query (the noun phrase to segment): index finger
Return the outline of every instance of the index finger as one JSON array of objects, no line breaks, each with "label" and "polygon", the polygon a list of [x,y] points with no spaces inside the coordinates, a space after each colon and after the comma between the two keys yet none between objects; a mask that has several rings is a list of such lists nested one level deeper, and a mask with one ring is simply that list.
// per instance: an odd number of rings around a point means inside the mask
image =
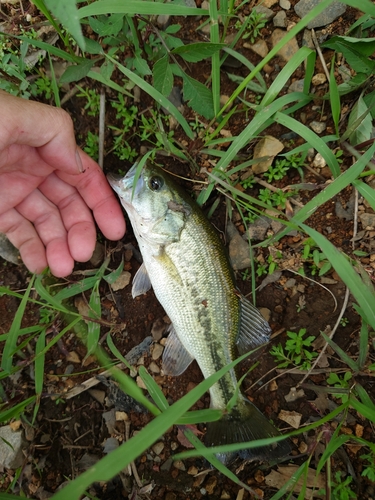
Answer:
[{"label": "index finger", "polygon": [[104,174],[96,162],[79,149],[80,158],[83,166],[84,172],[78,175],[70,175],[60,171],[55,172],[64,181],[75,187],[87,205],[92,211],[95,219],[100,229],[103,233],[105,237],[111,240],[119,240],[124,236],[126,227],[123,213],[119,203]]}]

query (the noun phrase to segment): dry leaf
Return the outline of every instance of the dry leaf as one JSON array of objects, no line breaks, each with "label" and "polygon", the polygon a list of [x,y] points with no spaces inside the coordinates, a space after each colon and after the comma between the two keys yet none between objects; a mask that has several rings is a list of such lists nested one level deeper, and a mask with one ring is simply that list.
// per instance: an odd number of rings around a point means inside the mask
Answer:
[{"label": "dry leaf", "polygon": [[[308,470],[307,479],[304,474],[294,486],[293,491],[298,494],[306,484],[307,488],[305,490],[305,499],[308,500],[315,498],[325,498],[325,493],[319,495],[317,491],[325,488],[325,478],[323,474],[316,475],[316,471],[309,468]],[[298,466],[290,465],[292,466],[282,466],[278,467],[278,471],[272,470],[270,474],[265,477],[266,485],[280,490],[290,478],[291,479],[298,469]]]},{"label": "dry leaf", "polygon": [[304,397],[305,395],[303,389],[298,389],[298,390],[294,387],[292,387],[289,392],[285,397],[285,400],[288,402],[293,402],[300,398]]},{"label": "dry leaf", "polygon": [[292,412],[284,410],[281,410],[278,416],[279,419],[287,423],[294,428],[297,429],[299,428],[302,416],[300,413],[293,411]]}]

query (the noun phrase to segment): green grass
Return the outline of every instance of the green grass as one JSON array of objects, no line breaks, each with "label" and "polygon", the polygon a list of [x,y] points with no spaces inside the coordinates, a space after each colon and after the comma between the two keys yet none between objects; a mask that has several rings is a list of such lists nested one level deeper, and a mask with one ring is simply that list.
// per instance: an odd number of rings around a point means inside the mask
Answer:
[{"label": "green grass", "polygon": [[[357,379],[358,372],[374,369],[368,356],[369,333],[375,329],[375,295],[373,286],[355,254],[346,255],[309,225],[309,217],[348,188],[356,188],[371,207],[375,210],[375,191],[364,181],[374,168],[371,162],[375,149],[369,137],[375,115],[375,93],[368,84],[374,78],[375,64],[369,56],[374,52],[373,32],[375,7],[369,0],[347,0],[343,2],[364,13],[347,35],[328,39],[321,48],[334,51],[329,70],[330,78],[328,89],[320,103],[332,117],[334,134],[319,136],[298,120],[299,113],[318,97],[311,93],[311,81],[315,71],[316,52],[303,46],[282,69],[269,87],[262,75],[263,66],[272,61],[281,47],[304,29],[311,20],[331,4],[333,0],[324,0],[288,32],[260,63],[254,66],[236,48],[236,40],[259,35],[261,21],[250,17],[246,25],[238,25],[234,39],[227,47],[224,42],[229,27],[236,26],[239,10],[232,1],[210,2],[209,10],[195,9],[178,4],[132,0],[95,1],[87,5],[68,0],[62,9],[52,0],[34,2],[59,35],[61,43],[55,47],[26,32],[16,37],[0,34],[0,88],[26,98],[41,95],[55,104],[60,105],[61,83],[78,84],[87,114],[95,116],[98,110],[98,96],[83,83],[92,80],[112,89],[113,105],[118,116],[110,126],[120,134],[113,149],[120,158],[131,161],[138,153],[131,140],[149,141],[148,157],[157,158],[160,148],[189,164],[193,172],[199,171],[199,155],[206,154],[213,168],[207,175],[207,183],[197,199],[202,206],[215,192],[226,195],[229,214],[236,207],[246,224],[271,206],[277,209],[271,218],[281,222],[286,228],[258,245],[267,247],[278,241],[292,229],[297,229],[315,244],[307,256],[316,266],[317,275],[334,269],[349,290],[361,322],[358,357],[354,359],[342,350],[334,340],[324,337],[345,368],[345,374],[328,379],[333,395],[339,394],[343,404],[338,409],[304,429],[320,432],[339,412],[353,410],[375,423],[375,405]],[[107,271],[108,261],[94,274],[53,294],[43,277],[32,277],[25,294],[18,294],[0,286],[0,293],[8,293],[20,301],[10,331],[0,336],[3,347],[0,380],[18,371],[16,360],[23,359],[23,349],[30,344],[33,349],[32,362],[35,374],[35,395],[11,407],[1,409],[0,420],[6,422],[31,409],[32,421],[36,419],[43,390],[45,355],[52,346],[69,331],[73,330],[87,344],[88,354],[95,353],[104,365],[110,363],[99,348],[101,308],[99,290],[101,280],[112,281],[121,270]],[[114,369],[114,375],[122,386],[148,408],[155,418],[137,435],[54,495],[53,499],[78,498],[95,481],[110,479],[144,451],[175,423],[196,423],[218,418],[217,411],[188,412],[190,408],[216,378],[204,382],[173,405],[169,405],[149,374],[142,370],[141,375],[154,402],[150,403],[133,381]],[[267,128],[275,123],[299,134],[304,143],[283,153],[261,179],[271,183],[286,182],[286,177],[295,167],[303,183],[286,190],[271,191],[258,185],[254,177],[241,182],[241,174],[255,163],[248,155],[248,146],[267,132]],[[324,468],[327,474],[331,497],[344,500],[344,491],[350,492],[350,481],[331,470],[332,455],[350,439],[366,448],[366,475],[373,478],[375,446],[361,438],[339,435],[340,425],[326,442],[317,473]],[[326,159],[332,179],[299,210],[285,218],[285,208],[296,192],[303,189],[307,152],[312,147]],[[210,25],[209,41],[188,45],[179,38],[179,25],[171,25],[163,32],[154,28],[152,16],[166,13],[179,16],[203,16],[202,21]],[[228,73],[235,87],[226,104],[220,109],[221,79],[224,62],[229,55],[241,62],[248,73],[243,77]],[[139,109],[130,109],[131,89],[136,84],[154,103],[149,115],[138,116]],[[51,74],[49,79],[42,71],[42,60],[33,68],[27,68],[24,59],[30,46],[46,51]],[[229,478],[240,484],[237,478],[213,457],[214,450],[208,450],[190,434],[197,449],[180,456],[204,456]],[[312,362],[302,354],[310,351],[301,334],[302,345],[297,346],[298,339],[289,337],[289,352],[278,352],[295,363]],[[90,311],[87,325],[69,305],[69,298],[88,290]],[[185,105],[188,109],[189,120],[167,98],[176,81],[182,82]],[[38,324],[22,329],[22,320],[29,303],[43,307],[45,312]],[[285,93],[284,88],[302,64],[305,69],[304,89],[300,92]],[[191,77],[189,67],[203,60],[210,62],[211,73],[204,83]],[[174,136],[160,110],[161,105],[170,112],[182,131],[188,146],[184,146]],[[343,54],[350,70],[350,80],[342,83],[335,75],[338,53]],[[246,124],[238,135],[224,138],[219,134],[240,116]],[[282,498],[297,478],[307,475],[309,457],[295,475],[272,499]],[[63,318],[64,326],[50,343],[46,343],[47,328],[59,317]],[[69,66],[59,81],[53,71],[53,57],[69,62]],[[342,121],[342,103],[349,92],[353,103],[349,117]],[[95,158],[97,137],[93,130],[90,137],[85,138],[87,151]],[[94,40],[85,37],[85,28],[88,23],[95,34]],[[108,343],[114,359],[122,357],[114,344]],[[357,157],[352,165],[338,150]],[[193,155],[189,149],[199,137],[199,148]],[[131,47],[131,57],[123,58],[124,47]],[[267,262],[265,272],[275,269],[277,263]],[[254,268],[250,274],[254,291],[256,272]],[[361,145],[361,154],[349,147]],[[34,287],[38,295],[37,299],[30,294]],[[243,447],[254,447],[255,443],[244,443]],[[258,190],[259,196],[252,196],[254,188]],[[1,498],[18,498],[12,494]],[[233,444],[227,451],[239,448]]]}]

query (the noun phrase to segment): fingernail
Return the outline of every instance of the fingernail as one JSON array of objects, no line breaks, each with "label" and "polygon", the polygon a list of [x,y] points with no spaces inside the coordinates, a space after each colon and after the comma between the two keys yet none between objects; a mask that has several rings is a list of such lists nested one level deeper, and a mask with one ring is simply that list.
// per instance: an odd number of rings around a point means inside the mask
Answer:
[{"label": "fingernail", "polygon": [[81,159],[79,154],[78,147],[76,150],[76,162],[78,169],[78,170],[80,173],[84,173],[85,171],[83,167]]}]

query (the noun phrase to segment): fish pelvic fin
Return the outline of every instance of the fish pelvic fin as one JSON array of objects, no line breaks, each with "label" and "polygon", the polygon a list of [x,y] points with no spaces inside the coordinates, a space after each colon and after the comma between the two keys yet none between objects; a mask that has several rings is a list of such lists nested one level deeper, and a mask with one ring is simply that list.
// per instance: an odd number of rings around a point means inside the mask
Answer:
[{"label": "fish pelvic fin", "polygon": [[[208,447],[247,442],[271,437],[280,436],[281,434],[258,409],[257,407],[243,397],[238,405],[234,407],[230,413],[224,415],[220,420],[207,424],[207,430],[205,438],[205,445]],[[289,454],[291,450],[291,442],[288,439],[268,445],[254,448],[239,450],[238,452],[220,453],[215,455],[223,464],[228,465],[238,457],[245,460],[256,461],[263,461],[267,462],[280,460]]]},{"label": "fish pelvic fin", "polygon": [[236,343],[238,350],[241,355],[269,341],[271,333],[271,329],[267,321],[263,317],[258,309],[248,300],[242,295],[238,293],[240,302],[240,322],[239,331]]}]

